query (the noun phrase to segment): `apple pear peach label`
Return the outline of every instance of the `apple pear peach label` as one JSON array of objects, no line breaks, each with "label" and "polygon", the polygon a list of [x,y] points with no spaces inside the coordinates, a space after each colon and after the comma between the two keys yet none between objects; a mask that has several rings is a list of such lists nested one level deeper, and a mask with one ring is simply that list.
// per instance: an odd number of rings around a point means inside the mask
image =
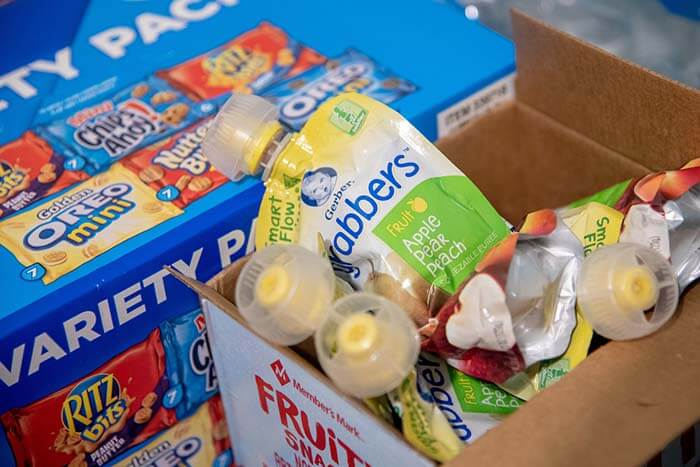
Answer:
[{"label": "apple pear peach label", "polygon": [[384,217],[372,231],[428,282],[439,287],[449,294],[453,294],[466,277],[472,273],[476,265],[489,248],[508,233],[507,227],[475,185],[465,176],[445,176],[424,180],[407,193]]}]

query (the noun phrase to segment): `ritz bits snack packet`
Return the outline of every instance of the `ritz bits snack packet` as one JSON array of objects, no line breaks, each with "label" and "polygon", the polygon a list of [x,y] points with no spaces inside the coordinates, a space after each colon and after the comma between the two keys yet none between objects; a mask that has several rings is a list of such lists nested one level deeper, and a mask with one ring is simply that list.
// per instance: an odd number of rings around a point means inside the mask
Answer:
[{"label": "ritz bits snack packet", "polygon": [[215,406],[221,405],[219,396],[200,406],[192,416],[180,421],[174,426],[168,429],[147,442],[124,454],[111,465],[118,467],[150,466],[154,467],[167,466],[227,466],[232,464],[232,456],[230,450],[230,443],[225,421]]},{"label": "ritz bits snack packet", "polygon": [[54,138],[78,156],[85,158],[88,168],[94,172],[104,170],[117,160],[140,148],[150,144],[186,127],[215,110],[215,106],[209,102],[195,103],[163,80],[151,77],[116,93],[111,97],[97,104],[83,108],[37,129],[48,137]]},{"label": "ritz bits snack packet", "polygon": [[228,181],[226,177],[215,170],[203,155],[201,149],[201,143],[212,120],[208,118],[161,141],[140,150],[124,159],[120,163],[132,171],[145,183],[155,190],[158,194],[158,198],[165,201],[170,201],[178,207],[183,208]]},{"label": "ritz bits snack packet", "polygon": [[155,192],[145,185],[131,172],[120,165],[115,163],[109,170],[83,182],[55,198],[0,222],[0,241],[26,268],[21,276],[27,280],[41,280],[48,284],[120,243],[169,219],[182,213],[175,205],[157,200]]},{"label": "ritz bits snack packet", "polygon": [[254,93],[282,79],[296,75],[309,68],[325,61],[325,57],[311,49],[301,45],[289,36],[285,31],[266,22],[261,24],[219,47],[163,72],[159,75],[200,99],[210,99],[230,92],[245,93]]},{"label": "ritz bits snack packet", "polygon": [[62,151],[55,149],[45,140],[29,130],[23,134],[20,138],[0,147],[0,218],[13,214],[23,209],[44,197],[59,191],[89,177],[86,173],[78,169],[81,164],[77,160],[66,158]]},{"label": "ritz bits snack packet", "polygon": [[305,72],[268,88],[261,95],[269,99],[280,108],[280,119],[295,130],[299,130],[321,103],[334,96],[343,92],[355,92],[367,95],[380,102],[388,104],[416,90],[416,86],[409,82],[378,66],[372,59],[361,53],[354,50],[348,50],[343,54]]},{"label": "ritz bits snack packet", "polygon": [[105,465],[130,446],[141,442],[176,422],[174,413],[163,407],[161,400],[169,384],[165,372],[165,358],[159,332],[156,328],[144,341],[129,348],[89,375],[42,399],[24,407],[10,410],[0,417],[17,465],[88,467]]},{"label": "ritz bits snack packet", "polygon": [[176,408],[178,418],[182,418],[190,413],[204,401],[208,399],[218,391],[218,381],[211,353],[204,314],[198,309],[182,316],[161,323],[161,333],[166,352],[167,369],[171,387],[168,396],[172,402],[178,401]]}]

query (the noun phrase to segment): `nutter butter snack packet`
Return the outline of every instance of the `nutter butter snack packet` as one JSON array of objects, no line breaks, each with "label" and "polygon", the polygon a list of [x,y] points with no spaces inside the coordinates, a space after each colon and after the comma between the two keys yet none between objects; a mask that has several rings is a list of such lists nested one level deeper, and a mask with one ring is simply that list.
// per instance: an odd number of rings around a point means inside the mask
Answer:
[{"label": "nutter butter snack packet", "polygon": [[218,397],[213,400],[200,406],[192,416],[180,421],[175,425],[143,444],[124,454],[112,464],[116,467],[150,466],[154,467],[169,466],[227,466],[231,464],[232,458],[230,451],[226,445],[230,446],[225,421],[213,406],[221,403]]},{"label": "nutter butter snack packet", "polygon": [[202,155],[201,143],[212,120],[208,118],[161,141],[140,150],[124,159],[120,163],[132,171],[145,183],[156,191],[158,199],[165,201],[170,201],[178,207],[183,208],[228,181],[226,177],[214,169],[206,158]]},{"label": "nutter butter snack packet", "polygon": [[281,120],[294,129],[299,130],[317,108],[328,99],[343,92],[355,92],[366,95],[384,104],[388,104],[416,90],[416,86],[406,80],[379,66],[375,61],[363,54],[354,50],[348,50],[343,54],[305,72],[268,88],[260,94],[279,106]]},{"label": "nutter butter snack packet", "polygon": [[211,102],[196,103],[161,79],[151,77],[126,88],[97,104],[82,108],[43,126],[37,130],[57,140],[75,155],[82,156],[88,162],[87,166],[93,171],[102,171],[114,162],[138,149],[161,139],[190,125],[216,108]]},{"label": "nutter butter snack packet", "polygon": [[62,151],[58,150],[33,132],[27,131],[20,138],[0,147],[0,218],[13,214],[36,202],[42,198],[72,185],[89,177],[86,173],[78,169],[82,164],[75,160],[66,158]]},{"label": "nutter butter snack packet", "polygon": [[83,182],[59,196],[0,222],[0,241],[26,268],[21,275],[27,280],[41,280],[45,283],[51,282],[122,242],[167,220],[182,213],[180,209],[170,203],[159,201],[153,191],[142,183],[134,174],[119,164],[115,164],[109,170]]},{"label": "nutter butter snack packet", "polygon": [[171,387],[169,394],[172,399],[181,401],[176,405],[178,418],[182,418],[190,413],[203,402],[213,396],[218,390],[218,381],[215,369],[206,328],[206,323],[202,310],[198,309],[182,316],[161,323],[161,333],[166,352],[167,369]]},{"label": "nutter butter snack packet", "polygon": [[176,422],[174,412],[164,408],[161,401],[168,386],[168,381],[165,372],[165,357],[158,330],[154,330],[146,340],[129,348],[87,376],[44,398],[26,406],[8,411],[0,417],[17,465],[88,467],[105,465],[130,446],[141,442]]},{"label": "nutter butter snack packet", "polygon": [[259,25],[219,47],[163,72],[159,74],[178,87],[201,99],[210,99],[230,92],[245,93],[255,93],[279,80],[294,76],[311,67],[325,61],[325,57],[311,49],[300,44],[289,36],[285,31],[268,23],[264,22]]}]

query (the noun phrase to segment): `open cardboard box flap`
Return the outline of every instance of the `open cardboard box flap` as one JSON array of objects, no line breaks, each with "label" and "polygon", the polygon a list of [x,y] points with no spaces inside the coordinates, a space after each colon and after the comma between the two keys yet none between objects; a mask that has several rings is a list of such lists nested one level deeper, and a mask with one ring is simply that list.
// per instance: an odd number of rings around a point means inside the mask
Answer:
[{"label": "open cardboard box flap", "polygon": [[[456,134],[441,141],[439,146],[483,191],[501,213],[515,224],[530,210],[560,206],[618,182],[653,170],[672,169],[700,155],[700,96],[698,92],[626,62],[516,11],[512,14],[518,62],[517,99],[473,121]],[[638,465],[648,460],[682,431],[700,419],[700,347],[700,288],[694,287],[685,294],[676,317],[659,332],[637,341],[609,343],[596,351],[565,378],[532,399],[500,425],[463,450],[452,465]],[[230,301],[237,271],[234,265],[210,280],[211,289],[190,282],[199,292],[241,321]]]}]

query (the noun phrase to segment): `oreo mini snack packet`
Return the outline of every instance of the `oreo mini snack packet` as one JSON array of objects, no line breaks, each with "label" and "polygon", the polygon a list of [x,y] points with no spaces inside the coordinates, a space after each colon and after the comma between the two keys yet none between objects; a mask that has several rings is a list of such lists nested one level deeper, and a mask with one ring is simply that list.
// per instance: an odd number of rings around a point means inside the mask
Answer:
[{"label": "oreo mini snack packet", "polygon": [[295,130],[299,130],[319,105],[335,95],[345,92],[355,92],[366,95],[387,105],[416,90],[416,86],[381,67],[373,60],[367,56],[354,50],[349,50],[342,54],[293,78],[288,79],[265,90],[261,95],[276,104],[280,111],[280,119]]},{"label": "oreo mini snack packet", "polygon": [[27,131],[19,138],[0,147],[0,218],[13,214],[23,209],[44,197],[59,191],[89,177],[86,173],[78,169],[79,165],[76,161],[65,157],[65,155],[33,132]]},{"label": "oreo mini snack packet", "polygon": [[26,267],[21,276],[26,280],[40,280],[48,284],[120,243],[165,221],[183,212],[171,203],[165,203],[156,199],[156,193],[146,186],[131,172],[119,164],[115,164],[107,171],[83,182],[59,196],[0,222],[0,242]]},{"label": "oreo mini snack packet", "polygon": [[159,74],[174,85],[199,99],[211,99],[231,92],[244,93],[255,93],[278,81],[298,74],[313,66],[324,62],[325,58],[314,50],[301,45],[281,29],[266,22],[262,22],[256,27],[244,33],[225,44]]},{"label": "oreo mini snack packet", "polygon": [[148,145],[186,127],[216,109],[211,102],[196,103],[160,79],[152,77],[124,89],[98,104],[83,108],[36,129],[50,138],[54,138],[71,151],[73,155],[81,156],[86,160],[88,168],[93,172],[104,170],[117,160],[140,148]]}]

